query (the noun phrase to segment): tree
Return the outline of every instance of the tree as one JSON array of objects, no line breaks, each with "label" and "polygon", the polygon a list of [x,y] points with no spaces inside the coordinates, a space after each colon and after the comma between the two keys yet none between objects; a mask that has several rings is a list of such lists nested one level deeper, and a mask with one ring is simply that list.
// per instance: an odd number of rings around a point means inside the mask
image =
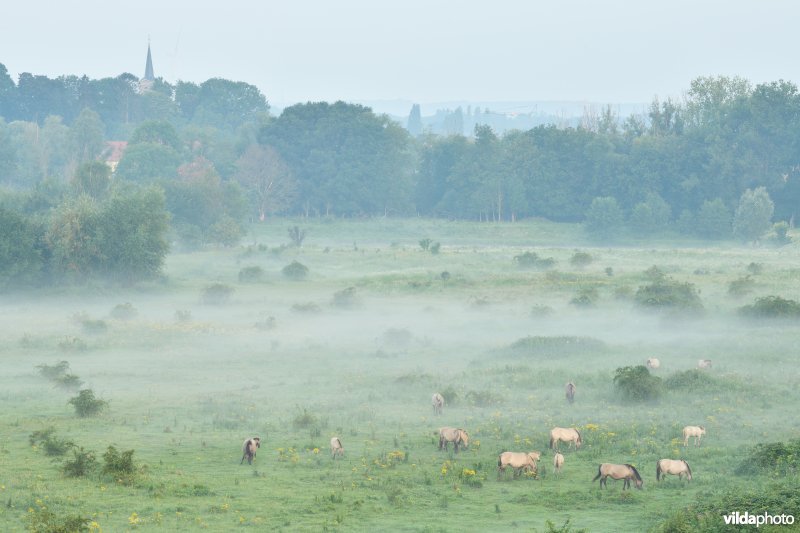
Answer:
[{"label": "tree", "polygon": [[176,151],[180,151],[181,147],[178,134],[174,126],[168,122],[157,120],[149,120],[140,124],[134,131],[130,138],[129,143],[131,145],[147,143],[160,145],[169,147]]},{"label": "tree", "polygon": [[150,183],[159,179],[168,179],[176,176],[177,169],[180,164],[180,156],[172,147],[154,143],[142,143],[128,146],[116,170],[116,177],[142,183]]},{"label": "tree", "polygon": [[88,161],[96,158],[102,151],[104,147],[104,132],[105,128],[98,114],[91,109],[85,108],[74,121],[71,129],[71,133],[76,152],[76,158],[78,162]]},{"label": "tree", "polygon": [[264,221],[268,212],[272,214],[286,211],[292,204],[296,196],[297,186],[291,171],[278,152],[270,146],[251,145],[239,159],[236,164],[237,170],[236,179],[248,192],[254,200],[260,221]]},{"label": "tree", "polygon": [[742,194],[733,219],[733,234],[743,241],[756,241],[771,228],[771,222],[774,209],[773,203],[764,187],[759,187],[754,190],[748,189]]},{"label": "tree", "polygon": [[72,179],[72,186],[78,194],[85,194],[94,198],[99,199],[106,195],[111,183],[111,168],[103,162],[99,161],[88,161],[80,165],[77,169]]},{"label": "tree", "polygon": [[649,193],[645,201],[637,204],[632,211],[629,221],[629,225],[634,232],[643,235],[653,234],[664,230],[669,223],[671,214],[670,206],[656,193]]},{"label": "tree", "polygon": [[594,199],[586,213],[584,224],[585,231],[593,237],[600,240],[609,240],[615,237],[623,227],[624,218],[623,213],[616,199],[612,197],[599,197]]},{"label": "tree", "polygon": [[[268,114],[269,106],[264,96],[257,87],[243,82],[235,82],[219,78],[212,78],[201,84],[196,96],[196,104],[192,118],[193,122],[212,125],[218,128],[232,131],[244,123],[256,120],[258,116]],[[188,96],[191,91],[185,91],[178,102],[179,106],[185,103],[184,96]]]},{"label": "tree", "polygon": [[710,239],[718,239],[730,237],[731,233],[731,217],[730,210],[719,197],[711,201],[705,200],[696,217],[696,232],[698,236]]},{"label": "tree", "polygon": [[408,118],[407,128],[411,136],[416,137],[420,136],[423,131],[423,126],[421,117],[420,104],[413,104]]},{"label": "tree", "polygon": [[37,280],[43,268],[43,262],[41,242],[43,230],[25,216],[15,211],[0,206],[0,261],[0,288],[16,287]]},{"label": "tree", "polygon": [[82,195],[60,205],[51,218],[45,236],[45,240],[50,256],[51,271],[58,278],[81,279],[96,273],[103,256],[99,245],[98,236],[100,225],[100,210],[96,200],[86,195]]}]

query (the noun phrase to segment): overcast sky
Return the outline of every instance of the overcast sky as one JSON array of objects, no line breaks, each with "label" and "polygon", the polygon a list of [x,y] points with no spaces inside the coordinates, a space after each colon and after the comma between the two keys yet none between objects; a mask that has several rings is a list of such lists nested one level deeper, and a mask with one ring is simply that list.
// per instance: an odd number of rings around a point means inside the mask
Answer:
[{"label": "overcast sky", "polygon": [[273,102],[400,100],[422,103],[448,101],[569,101],[606,103],[649,102],[655,97],[680,96],[693,78],[703,75],[738,75],[757,83],[782,79],[799,82],[798,30],[800,3],[792,0],[551,0],[438,1],[434,0],[224,1],[112,0],[3,0],[0,18],[0,60],[15,80],[22,71],[46,75],[85,74],[92,78],[113,77],[127,71],[142,77],[149,36],[156,74],[171,82],[179,80],[201,82],[214,76],[254,84]]}]

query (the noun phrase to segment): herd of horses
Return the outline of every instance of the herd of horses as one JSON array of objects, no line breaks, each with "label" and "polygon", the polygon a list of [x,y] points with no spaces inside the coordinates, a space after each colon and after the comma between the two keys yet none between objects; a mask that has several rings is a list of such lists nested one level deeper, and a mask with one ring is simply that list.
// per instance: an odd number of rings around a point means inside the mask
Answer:
[{"label": "herd of horses", "polygon": [[[599,479],[601,488],[607,486],[607,478],[623,481],[623,491],[632,485],[638,489],[642,489],[643,481],[635,466],[628,464],[601,463],[598,467],[597,475],[593,478],[593,482]],[[541,455],[539,451],[520,452],[504,451],[498,457],[498,475],[502,473],[509,467],[513,469],[515,478],[525,472],[536,473]],[[549,448],[554,451],[553,462],[554,473],[559,476],[565,461],[564,455],[559,452],[559,443],[567,443],[569,450],[574,446],[576,451],[582,446],[581,432],[573,428],[554,427],[550,432]],[[438,429],[439,443],[439,450],[447,450],[452,442],[455,454],[469,446],[469,435],[463,428],[442,427]],[[692,472],[687,462],[682,459],[662,459],[657,462],[656,471],[656,480],[660,481],[666,474],[677,475],[681,480],[685,476],[688,482],[692,480]],[[246,459],[251,465],[261,444],[259,437],[250,437],[243,442],[241,465]],[[699,446],[701,438],[707,433],[704,426],[687,426],[683,428],[684,446],[688,446],[689,439],[693,437],[695,446]],[[344,458],[344,448],[340,438],[335,436],[330,439],[331,459]],[[438,391],[431,398],[434,415],[442,415],[446,399]],[[570,405],[574,402],[577,386],[571,381],[565,385],[565,396]],[[647,358],[646,365],[649,369],[660,369],[660,362],[656,357]],[[711,368],[711,360],[701,358],[698,362],[698,368],[703,369]]]}]

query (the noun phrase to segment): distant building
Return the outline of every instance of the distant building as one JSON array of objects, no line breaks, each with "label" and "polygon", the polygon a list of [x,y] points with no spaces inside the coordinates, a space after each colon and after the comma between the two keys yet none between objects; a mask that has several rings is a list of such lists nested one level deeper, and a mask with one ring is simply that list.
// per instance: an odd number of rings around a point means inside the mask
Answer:
[{"label": "distant building", "polygon": [[110,168],[113,174],[116,170],[118,165],[128,144],[126,141],[106,141],[106,146],[101,156],[101,160],[105,162]]},{"label": "distant building", "polygon": [[150,45],[148,41],[147,57],[146,60],[146,64],[144,76],[139,81],[139,92],[142,93],[146,92],[152,89],[155,79]]}]

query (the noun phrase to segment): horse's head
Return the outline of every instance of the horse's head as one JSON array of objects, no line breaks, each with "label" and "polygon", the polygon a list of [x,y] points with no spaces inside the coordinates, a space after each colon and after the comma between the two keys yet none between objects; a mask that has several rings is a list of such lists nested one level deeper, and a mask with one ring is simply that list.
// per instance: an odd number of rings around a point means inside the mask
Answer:
[{"label": "horse's head", "polygon": [[642,490],[643,484],[643,480],[639,477],[635,477],[634,480],[634,485],[636,489]]},{"label": "horse's head", "polygon": [[466,431],[459,429],[458,431],[459,435],[459,439],[462,444],[463,447],[468,447],[469,441],[469,437]]},{"label": "horse's head", "polygon": [[254,437],[250,440],[252,440],[256,447],[256,448],[260,448],[260,437]]}]

